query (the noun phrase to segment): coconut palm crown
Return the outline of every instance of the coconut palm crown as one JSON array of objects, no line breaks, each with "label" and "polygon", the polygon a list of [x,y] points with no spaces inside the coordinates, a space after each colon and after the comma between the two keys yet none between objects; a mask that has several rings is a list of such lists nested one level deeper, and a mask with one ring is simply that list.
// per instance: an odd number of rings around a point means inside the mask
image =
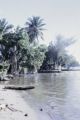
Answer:
[{"label": "coconut palm crown", "polygon": [[13,27],[13,25],[12,24],[8,24],[8,23],[5,18],[1,19],[0,20],[0,34],[3,34],[1,35],[8,33],[6,32],[10,32]]},{"label": "coconut palm crown", "polygon": [[34,16],[30,18],[29,18],[27,22],[26,23],[26,29],[29,36],[29,40],[31,43],[37,40],[38,40],[39,36],[42,40],[43,38],[43,32],[45,23],[42,21],[44,20],[37,16],[36,17]]}]

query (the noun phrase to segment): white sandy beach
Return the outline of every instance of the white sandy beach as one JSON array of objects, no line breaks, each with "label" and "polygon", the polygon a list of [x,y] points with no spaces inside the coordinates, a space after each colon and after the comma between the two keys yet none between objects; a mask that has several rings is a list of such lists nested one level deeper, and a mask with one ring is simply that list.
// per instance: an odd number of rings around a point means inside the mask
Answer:
[{"label": "white sandy beach", "polygon": [[6,108],[0,110],[0,120],[50,120],[49,116],[47,114],[40,111],[40,112],[41,113],[37,112],[30,107],[32,106],[30,106],[25,102],[23,98],[21,98],[20,93],[19,95],[16,91],[12,90],[4,90],[2,84],[0,87],[0,105],[5,105],[7,104],[9,108],[6,107]]}]

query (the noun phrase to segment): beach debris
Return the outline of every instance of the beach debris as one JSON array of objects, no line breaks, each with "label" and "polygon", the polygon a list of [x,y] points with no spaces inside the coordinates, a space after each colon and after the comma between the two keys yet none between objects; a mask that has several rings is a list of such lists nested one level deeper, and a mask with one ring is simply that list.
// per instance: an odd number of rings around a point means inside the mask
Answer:
[{"label": "beach debris", "polygon": [[8,109],[13,112],[22,112],[22,111],[9,106],[8,104],[0,104],[0,110],[4,110],[4,112],[7,108]]},{"label": "beach debris", "polygon": [[20,86],[8,85],[9,86],[5,86],[4,89],[8,89],[15,90],[25,90],[34,89],[36,87],[32,86]]},{"label": "beach debris", "polygon": [[16,109],[12,107],[9,107],[7,104],[7,108],[12,111],[15,112],[23,112],[20,110]]},{"label": "beach debris", "polygon": [[23,115],[25,116],[25,117],[29,115],[27,113]]},{"label": "beach debris", "polygon": [[40,107],[40,111],[43,111],[42,107],[41,109]]},{"label": "beach debris", "polygon": [[7,104],[0,104],[0,110],[4,110],[4,112],[7,106]]}]

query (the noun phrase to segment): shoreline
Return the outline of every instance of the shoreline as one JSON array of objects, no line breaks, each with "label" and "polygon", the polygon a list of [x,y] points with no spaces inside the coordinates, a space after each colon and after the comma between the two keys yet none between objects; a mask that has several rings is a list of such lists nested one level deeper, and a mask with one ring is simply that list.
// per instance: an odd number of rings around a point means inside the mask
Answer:
[{"label": "shoreline", "polygon": [[7,104],[9,108],[6,108],[0,109],[0,120],[27,120],[25,119],[30,120],[51,120],[51,119],[47,113],[45,113],[42,111],[38,112],[31,108],[31,105],[30,107],[26,101],[25,103],[25,100],[21,97],[19,93],[14,90],[5,90],[3,89],[4,85],[0,85],[0,105],[5,105]]}]

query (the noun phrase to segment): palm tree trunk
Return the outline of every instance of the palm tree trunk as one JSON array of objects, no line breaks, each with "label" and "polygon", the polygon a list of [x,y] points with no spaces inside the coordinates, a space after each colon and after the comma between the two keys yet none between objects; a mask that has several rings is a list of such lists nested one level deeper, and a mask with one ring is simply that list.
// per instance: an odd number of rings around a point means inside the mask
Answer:
[{"label": "palm tree trunk", "polygon": [[14,74],[17,72],[17,60],[16,53],[16,49],[17,49],[15,45],[13,49],[14,53],[12,57],[12,68],[11,73]]}]

